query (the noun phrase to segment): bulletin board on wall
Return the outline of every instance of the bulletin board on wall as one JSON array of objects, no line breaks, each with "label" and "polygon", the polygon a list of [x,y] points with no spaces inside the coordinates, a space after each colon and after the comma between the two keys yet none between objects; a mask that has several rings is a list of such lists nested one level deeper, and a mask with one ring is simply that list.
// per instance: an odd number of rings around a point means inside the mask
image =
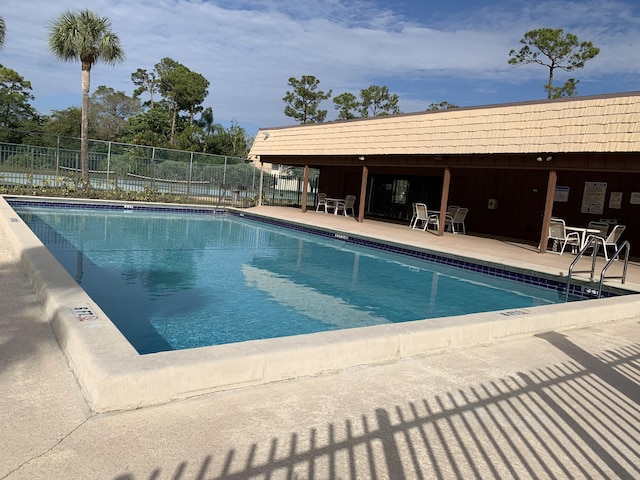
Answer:
[{"label": "bulletin board on wall", "polygon": [[603,214],[606,197],[607,182],[585,182],[581,208],[581,213],[599,214]]}]

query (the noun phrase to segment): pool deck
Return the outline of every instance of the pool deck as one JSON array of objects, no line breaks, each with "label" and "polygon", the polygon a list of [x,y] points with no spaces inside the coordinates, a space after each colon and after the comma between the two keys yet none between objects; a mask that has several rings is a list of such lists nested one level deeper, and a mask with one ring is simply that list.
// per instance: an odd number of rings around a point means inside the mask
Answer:
[{"label": "pool deck", "polygon": [[[520,478],[640,478],[640,315],[632,302],[609,299],[583,302],[585,316],[589,316],[595,301],[609,309],[632,312],[613,321],[566,327],[450,349],[376,365],[357,366],[325,374],[212,393],[137,410],[96,413],[89,406],[57,342],[47,316],[8,242],[8,224],[0,222],[0,433],[1,438],[0,479],[123,479],[202,478],[210,479],[283,478],[307,479]],[[369,221],[359,224],[353,219],[287,208],[259,207],[246,212],[443,252],[542,273],[565,273],[574,255],[538,254],[533,247],[506,241],[450,234],[440,237],[401,225]],[[630,263],[627,286],[640,292],[640,264]]]}]

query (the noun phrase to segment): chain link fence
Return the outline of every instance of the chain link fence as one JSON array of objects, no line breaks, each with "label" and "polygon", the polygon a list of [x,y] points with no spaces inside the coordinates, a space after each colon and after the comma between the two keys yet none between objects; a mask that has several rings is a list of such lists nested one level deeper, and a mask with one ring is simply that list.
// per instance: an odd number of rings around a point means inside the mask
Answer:
[{"label": "chain link fence", "polygon": [[[93,190],[102,192],[108,196],[140,199],[248,207],[258,204],[262,192],[262,204],[298,206],[302,204],[302,179],[291,175],[272,174],[248,159],[112,142],[91,141],[89,157],[90,185]],[[78,139],[77,149],[67,137],[60,137],[55,146],[0,143],[0,185],[6,190],[12,187],[24,187],[33,188],[34,192],[54,195],[58,192],[65,192],[65,197],[82,187],[82,171]],[[315,202],[318,171],[311,170],[307,204],[312,206]],[[279,169],[280,172],[294,169]]]}]

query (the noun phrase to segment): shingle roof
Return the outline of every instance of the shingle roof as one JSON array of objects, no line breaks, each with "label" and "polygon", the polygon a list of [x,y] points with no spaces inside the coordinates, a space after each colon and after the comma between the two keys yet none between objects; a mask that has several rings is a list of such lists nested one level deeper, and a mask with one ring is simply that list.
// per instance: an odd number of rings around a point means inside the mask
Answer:
[{"label": "shingle roof", "polygon": [[343,155],[410,154],[483,154],[555,152],[640,152],[640,92],[618,94],[463,108],[344,121],[260,129],[249,155]]}]

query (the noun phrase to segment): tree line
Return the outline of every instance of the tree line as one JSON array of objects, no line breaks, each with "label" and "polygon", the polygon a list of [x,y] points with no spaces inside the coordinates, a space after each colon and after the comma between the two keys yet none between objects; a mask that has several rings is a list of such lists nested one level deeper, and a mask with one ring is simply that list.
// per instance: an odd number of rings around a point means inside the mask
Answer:
[{"label": "tree line", "polygon": [[[151,71],[140,68],[131,74],[131,80],[135,88],[132,96],[104,85],[99,86],[90,94],[90,73],[94,64],[100,62],[114,65],[123,61],[125,54],[118,37],[111,29],[111,21],[88,10],[66,11],[49,25],[49,49],[54,56],[64,61],[80,61],[82,78],[82,107],[71,106],[63,110],[54,110],[48,115],[40,115],[31,104],[34,99],[31,83],[15,71],[0,64],[0,142],[20,143],[33,132],[46,135],[81,138],[81,152],[84,180],[88,179],[88,138],[245,158],[254,139],[234,120],[228,128],[214,122],[213,109],[203,105],[211,85],[205,77],[170,58],[161,58]],[[4,43],[6,32],[5,20],[0,16],[0,49]]]},{"label": "tree line", "polygon": [[[527,32],[520,41],[523,46],[518,50],[514,49],[510,50],[508,64],[514,67],[531,64],[538,64],[547,68],[549,73],[548,80],[544,87],[548,99],[577,96],[577,85],[579,81],[571,77],[560,87],[554,85],[554,74],[557,69],[569,72],[583,68],[586,62],[598,55],[600,50],[590,42],[580,42],[576,36],[570,33],[565,33],[563,29],[542,28]],[[399,95],[390,93],[387,86],[372,85],[360,91],[359,97],[349,92],[339,94],[333,98],[334,109],[338,111],[336,120],[344,120],[402,113],[398,107]],[[320,104],[331,97],[332,91],[325,92],[319,89],[319,81],[314,75],[304,75],[300,78],[290,77],[288,83],[292,90],[287,91],[283,99],[286,105],[283,113],[301,123],[320,123],[325,122],[328,110],[320,108]],[[447,101],[432,103],[425,110],[430,111],[458,108],[458,106]]]}]

